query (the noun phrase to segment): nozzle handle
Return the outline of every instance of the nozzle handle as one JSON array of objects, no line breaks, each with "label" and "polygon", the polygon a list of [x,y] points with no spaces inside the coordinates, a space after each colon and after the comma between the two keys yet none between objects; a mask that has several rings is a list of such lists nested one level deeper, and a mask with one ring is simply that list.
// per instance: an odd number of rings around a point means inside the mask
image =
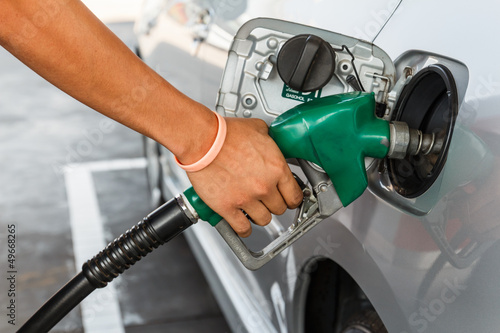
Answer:
[{"label": "nozzle handle", "polygon": [[[259,251],[253,251],[248,248],[244,242],[224,219],[207,206],[196,193],[192,187],[186,190],[183,194],[183,201],[189,203],[186,208],[190,210],[190,214],[196,219],[201,219],[206,221],[216,228],[219,233],[237,257],[245,267],[251,270],[257,270],[292,244],[304,235],[313,227],[325,218],[319,212],[317,199],[313,194],[311,190],[307,186],[303,189],[304,193],[304,200],[302,204],[298,209],[295,221],[291,226],[265,247]],[[341,201],[337,198],[332,204],[332,213],[343,207]]]}]

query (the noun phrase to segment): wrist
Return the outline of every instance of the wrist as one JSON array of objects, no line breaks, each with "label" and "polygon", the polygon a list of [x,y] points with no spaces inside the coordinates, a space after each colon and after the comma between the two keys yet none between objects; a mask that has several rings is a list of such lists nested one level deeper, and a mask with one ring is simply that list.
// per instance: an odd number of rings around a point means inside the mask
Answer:
[{"label": "wrist", "polygon": [[183,169],[188,172],[196,172],[202,170],[213,162],[219,153],[223,146],[226,135],[226,124],[225,119],[221,116],[214,112],[217,118],[218,124],[217,134],[215,139],[206,154],[199,159],[195,163],[187,164],[181,163],[177,157],[175,157],[176,163]]},{"label": "wrist", "polygon": [[167,81],[161,81],[164,83],[152,92],[153,96],[147,103],[147,107],[153,109],[145,113],[155,116],[149,116],[145,124],[147,127],[143,133],[154,139],[174,154],[182,164],[192,164],[204,156],[210,149],[216,137],[218,129],[218,123],[217,116],[210,109],[186,96],[173,87]]},{"label": "wrist", "polygon": [[[177,144],[168,149],[175,155],[178,162],[184,165],[189,165],[198,161],[208,153],[217,137],[219,122],[216,114],[207,108],[204,107],[200,108],[192,108],[193,112],[182,116],[183,120],[180,125],[176,129]],[[166,136],[172,138],[172,133],[165,133]]]}]

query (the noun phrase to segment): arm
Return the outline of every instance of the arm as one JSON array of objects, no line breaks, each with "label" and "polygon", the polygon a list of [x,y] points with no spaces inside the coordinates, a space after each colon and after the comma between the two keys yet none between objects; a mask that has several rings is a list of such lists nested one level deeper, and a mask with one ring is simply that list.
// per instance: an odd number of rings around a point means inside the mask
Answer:
[{"label": "arm", "polygon": [[[79,0],[0,0],[0,44],[29,67],[53,84],[78,100],[99,112],[159,142],[172,152],[184,164],[193,163],[203,156],[209,149],[216,136],[217,122],[215,115],[207,108],[182,94],[142,62],[101,22]],[[267,126],[260,120],[227,119],[228,130],[225,143],[217,158],[206,169],[188,174],[194,188],[203,200],[230,223],[237,233],[243,236],[251,234],[250,224],[241,211],[245,210],[257,224],[266,225],[271,219],[270,213],[282,214],[287,207],[294,208],[300,203],[302,195],[281,153],[267,133]]]}]

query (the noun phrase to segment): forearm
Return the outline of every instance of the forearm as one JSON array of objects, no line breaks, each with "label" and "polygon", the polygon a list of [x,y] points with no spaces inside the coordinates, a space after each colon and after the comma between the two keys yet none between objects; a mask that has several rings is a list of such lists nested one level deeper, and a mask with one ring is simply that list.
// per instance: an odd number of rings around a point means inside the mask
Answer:
[{"label": "forearm", "polygon": [[180,93],[141,61],[78,0],[0,0],[0,43],[8,50],[33,70],[59,88],[88,106],[119,122],[160,142],[175,154],[184,163],[190,163],[201,157],[209,148],[216,134],[216,119],[209,110]]},{"label": "forearm", "polygon": [[[217,119],[211,111],[180,93],[144,64],[116,37],[78,0],[0,0],[0,44],[43,77],[70,95],[98,111],[158,141],[175,154],[183,164],[190,164],[201,158],[210,148],[216,136],[217,128]],[[194,188],[204,201],[230,223],[241,236],[248,236],[251,231],[250,223],[242,211],[246,212],[258,225],[266,225],[271,219],[271,213],[282,214],[287,207],[296,208],[302,200],[302,193],[279,149],[267,133],[268,127],[262,120],[233,118],[227,121],[227,135],[221,150],[215,159],[203,170],[188,173]]]}]

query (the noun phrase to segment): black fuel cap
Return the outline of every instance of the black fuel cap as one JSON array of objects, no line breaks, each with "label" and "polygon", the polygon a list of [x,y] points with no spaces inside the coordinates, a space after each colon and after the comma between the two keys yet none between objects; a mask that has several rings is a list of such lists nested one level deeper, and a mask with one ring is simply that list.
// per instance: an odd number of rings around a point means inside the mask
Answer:
[{"label": "black fuel cap", "polygon": [[289,39],[282,47],[278,55],[277,62],[277,66],[278,72],[283,81],[291,88],[303,92],[311,92],[322,88],[329,82],[334,73],[335,67],[335,53],[330,44],[318,36],[309,34],[298,35]]}]

